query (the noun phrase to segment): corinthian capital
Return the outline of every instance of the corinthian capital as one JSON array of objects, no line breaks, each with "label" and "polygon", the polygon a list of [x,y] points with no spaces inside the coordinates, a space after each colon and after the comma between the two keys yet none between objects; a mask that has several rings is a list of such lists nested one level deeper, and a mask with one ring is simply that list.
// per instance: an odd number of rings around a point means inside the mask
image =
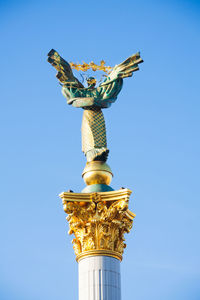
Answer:
[{"label": "corinthian capital", "polygon": [[66,219],[69,223],[69,234],[74,234],[75,237],[72,241],[77,261],[85,256],[94,255],[104,255],[113,256],[121,260],[124,249],[126,246],[124,237],[124,233],[129,233],[132,227],[134,215],[128,208],[129,198],[131,191],[127,189],[119,189],[121,190],[108,192],[86,193],[80,193],[64,192],[59,196],[62,198],[64,210],[68,215]]}]

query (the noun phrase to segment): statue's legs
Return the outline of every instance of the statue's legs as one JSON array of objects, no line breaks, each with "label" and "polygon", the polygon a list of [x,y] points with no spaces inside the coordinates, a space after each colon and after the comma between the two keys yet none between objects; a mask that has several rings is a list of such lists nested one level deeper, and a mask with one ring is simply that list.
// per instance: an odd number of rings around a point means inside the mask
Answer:
[{"label": "statue's legs", "polygon": [[106,133],[105,122],[103,114],[100,108],[93,107],[89,109],[84,109],[82,125],[82,150],[86,156],[87,160],[87,162],[98,160],[99,161],[106,161],[107,159],[108,154],[109,150],[107,148]]}]

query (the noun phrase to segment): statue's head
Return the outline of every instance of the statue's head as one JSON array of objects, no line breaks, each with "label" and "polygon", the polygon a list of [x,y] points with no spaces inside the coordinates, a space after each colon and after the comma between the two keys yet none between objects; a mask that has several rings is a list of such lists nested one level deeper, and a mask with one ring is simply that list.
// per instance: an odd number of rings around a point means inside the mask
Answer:
[{"label": "statue's head", "polygon": [[89,77],[87,80],[88,88],[94,88],[96,84],[96,79],[93,77]]}]

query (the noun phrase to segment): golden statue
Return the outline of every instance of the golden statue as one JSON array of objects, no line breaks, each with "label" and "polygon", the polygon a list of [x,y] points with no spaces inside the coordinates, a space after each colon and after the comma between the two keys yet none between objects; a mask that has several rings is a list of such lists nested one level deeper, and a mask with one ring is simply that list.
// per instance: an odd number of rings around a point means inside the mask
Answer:
[{"label": "golden statue", "polygon": [[[89,64],[75,64],[66,62],[53,48],[48,54],[48,62],[54,66],[58,72],[56,76],[59,80],[61,82],[63,95],[67,98],[67,103],[75,107],[84,108],[82,127],[82,150],[87,158],[87,162],[98,161],[106,162],[109,150],[107,148],[106,131],[104,117],[102,111],[103,108],[107,108],[111,106],[111,104],[115,102],[123,84],[123,78],[130,77],[132,76],[133,72],[139,70],[138,64],[142,63],[143,61],[140,57],[139,53],[134,54],[121,63],[113,68],[105,66],[105,62],[103,60],[99,66],[92,62]],[[82,83],[73,75],[72,68],[78,70],[87,71],[90,67],[93,71],[100,70],[108,73],[104,81],[97,87],[95,87],[96,83],[96,79],[90,76],[87,80],[87,87],[84,87]]]}]

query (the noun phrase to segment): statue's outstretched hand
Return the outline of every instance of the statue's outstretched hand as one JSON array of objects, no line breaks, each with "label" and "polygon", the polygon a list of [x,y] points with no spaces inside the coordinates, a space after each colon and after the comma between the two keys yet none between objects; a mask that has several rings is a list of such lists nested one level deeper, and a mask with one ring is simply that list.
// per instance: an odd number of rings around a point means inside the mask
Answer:
[{"label": "statue's outstretched hand", "polygon": [[64,84],[69,84],[72,86],[83,88],[84,87],[79,81],[73,74],[70,64],[66,61],[53,49],[48,53],[48,58],[47,60],[58,72],[56,76],[61,83]]},{"label": "statue's outstretched hand", "polygon": [[138,53],[134,54],[118,65],[116,65],[106,79],[101,85],[102,86],[107,84],[119,78],[124,79],[122,78],[131,77],[133,73],[134,72],[138,70],[139,70],[138,64],[142,63],[143,61],[140,56],[140,55],[139,51]]}]

